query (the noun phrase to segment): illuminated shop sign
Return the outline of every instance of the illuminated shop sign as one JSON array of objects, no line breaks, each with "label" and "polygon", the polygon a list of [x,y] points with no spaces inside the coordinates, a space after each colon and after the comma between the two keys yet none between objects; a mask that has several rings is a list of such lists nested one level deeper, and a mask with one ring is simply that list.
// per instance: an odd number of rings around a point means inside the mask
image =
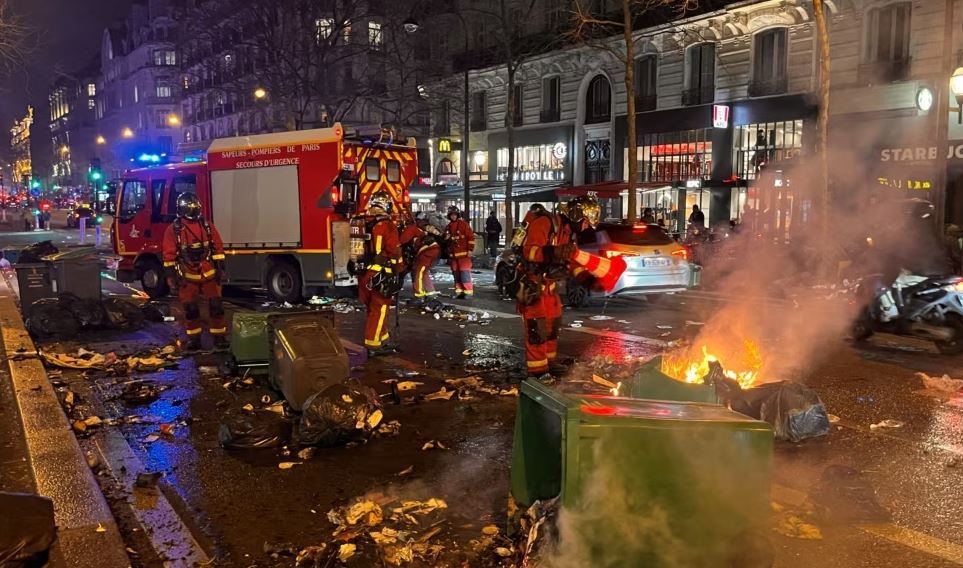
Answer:
[{"label": "illuminated shop sign", "polygon": [[[519,147],[515,148],[515,171],[513,177],[514,181],[563,181],[565,177],[565,170],[568,153],[566,144],[560,143]],[[498,165],[496,179],[500,181],[507,180],[508,148],[501,148],[497,150]]]},{"label": "illuminated shop sign", "polygon": [[923,179],[903,178],[877,177],[878,185],[895,189],[918,190],[932,190],[933,184],[931,180]]}]

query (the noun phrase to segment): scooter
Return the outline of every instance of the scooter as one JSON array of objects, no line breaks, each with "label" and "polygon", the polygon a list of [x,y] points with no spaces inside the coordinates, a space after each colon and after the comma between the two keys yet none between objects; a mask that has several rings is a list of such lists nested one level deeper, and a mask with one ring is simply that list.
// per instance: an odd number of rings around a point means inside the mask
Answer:
[{"label": "scooter", "polygon": [[853,325],[852,336],[856,341],[864,341],[876,333],[885,333],[915,337],[932,341],[941,353],[951,355],[963,353],[963,278],[956,276],[926,277],[903,271],[892,285],[884,285],[878,276],[863,279],[857,287],[855,296],[867,306]]}]

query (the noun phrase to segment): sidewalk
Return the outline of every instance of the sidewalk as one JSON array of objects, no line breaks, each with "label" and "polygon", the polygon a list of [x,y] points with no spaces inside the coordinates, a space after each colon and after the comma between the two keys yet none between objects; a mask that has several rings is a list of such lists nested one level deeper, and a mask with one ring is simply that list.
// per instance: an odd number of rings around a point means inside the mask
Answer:
[{"label": "sidewalk", "polygon": [[17,425],[9,419],[0,423],[0,433],[4,438],[17,436],[10,453],[17,459],[12,463],[0,461],[0,475],[19,481],[17,490],[34,492],[53,499],[59,538],[51,551],[50,566],[57,568],[98,566],[109,568],[130,566],[125,546],[113,517],[72,431],[42,364],[36,357],[36,348],[27,333],[15,302],[16,298],[5,277],[0,277],[0,325],[5,363],[0,373],[2,405],[19,423],[19,428],[6,429]]}]

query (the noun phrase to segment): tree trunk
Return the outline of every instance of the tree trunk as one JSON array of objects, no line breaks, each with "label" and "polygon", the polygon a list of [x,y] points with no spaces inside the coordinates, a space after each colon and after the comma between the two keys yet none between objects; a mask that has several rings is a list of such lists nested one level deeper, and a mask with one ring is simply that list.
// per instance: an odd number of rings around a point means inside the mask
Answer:
[{"label": "tree trunk", "polygon": [[817,147],[820,171],[819,218],[820,236],[828,243],[830,227],[829,217],[830,207],[830,195],[828,161],[828,123],[829,113],[831,69],[829,38],[824,9],[823,0],[813,0],[814,14],[817,26],[820,54],[820,101],[818,119]]},{"label": "tree trunk", "polygon": [[508,157],[505,193],[506,215],[505,232],[506,236],[510,239],[513,231],[512,199],[513,179],[516,165],[515,162],[516,158],[514,150],[515,148],[515,128],[514,121],[515,103],[514,92],[516,76],[516,71],[510,61],[508,68],[508,83],[507,81],[508,95],[506,117],[505,121],[507,133],[507,145]]},{"label": "tree trunk", "polygon": [[639,214],[636,191],[637,167],[636,109],[634,75],[634,42],[632,20],[631,0],[623,0],[623,29],[625,45],[625,75],[627,120],[627,138],[628,158],[627,162],[628,222],[635,222]]}]

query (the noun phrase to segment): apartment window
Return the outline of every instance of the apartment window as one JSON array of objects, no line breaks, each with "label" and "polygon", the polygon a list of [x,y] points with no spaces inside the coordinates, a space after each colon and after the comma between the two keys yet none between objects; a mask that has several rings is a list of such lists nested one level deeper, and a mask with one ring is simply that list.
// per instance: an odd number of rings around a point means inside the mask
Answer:
[{"label": "apartment window", "polygon": [[168,119],[169,113],[166,111],[157,111],[155,117],[155,127],[160,129],[164,129],[168,128]]},{"label": "apartment window", "polygon": [[163,82],[157,82],[155,87],[156,93],[156,98],[170,98],[172,95],[172,89],[169,83]]},{"label": "apartment window", "polygon": [[95,97],[96,95],[96,84],[94,83],[88,83],[87,86],[87,96],[90,97]]},{"label": "apartment window", "polygon": [[714,102],[715,88],[714,83],[715,61],[715,43],[702,43],[691,46],[686,49],[685,63],[686,67],[685,84],[685,89],[683,93],[683,105],[691,105],[708,104]]},{"label": "apartment window", "polygon": [[487,127],[487,99],[485,90],[472,93],[470,131],[484,131]]},{"label": "apartment window", "polygon": [[646,55],[636,60],[634,69],[636,108],[636,112],[650,111],[656,109],[657,99],[658,63],[658,56],[654,55]]},{"label": "apartment window", "polygon": [[585,124],[608,122],[611,117],[611,90],[608,79],[603,75],[597,75],[592,80],[587,91]]},{"label": "apartment window", "polygon": [[434,123],[434,134],[438,136],[447,135],[450,133],[450,102],[447,100],[442,100],[440,106],[435,110]]},{"label": "apartment window", "polygon": [[343,27],[342,36],[343,34],[343,40],[346,45],[351,42],[351,21],[345,21]]},{"label": "apartment window", "polygon": [[177,64],[176,59],[176,52],[173,50],[154,50],[153,55],[154,65],[161,66],[174,66]]},{"label": "apartment window", "polygon": [[318,43],[328,39],[332,36],[334,29],[334,20],[329,18],[321,18],[315,20],[316,34],[316,39]]},{"label": "apartment window", "polygon": [[743,125],[734,127],[734,175],[749,180],[756,179],[761,171],[767,164],[780,162],[791,159],[802,151],[803,120]]},{"label": "apartment window", "polygon": [[889,82],[905,79],[908,75],[910,58],[911,2],[901,2],[869,10],[867,14],[864,55],[864,63],[859,70],[859,77],[864,83]]},{"label": "apartment window", "polygon": [[379,49],[383,46],[384,40],[382,26],[382,24],[377,22],[368,22],[368,44],[373,49]]},{"label": "apartment window", "polygon": [[758,33],[754,38],[753,57],[753,77],[750,86],[750,96],[762,96],[786,93],[787,87],[787,28],[775,28]]},{"label": "apartment window", "polygon": [[95,108],[95,100],[93,99],[88,99],[88,103],[87,106],[89,110],[91,110]]},{"label": "apartment window", "polygon": [[543,79],[542,84],[542,107],[540,116],[541,122],[554,122],[559,120],[560,108],[560,78],[556,76]]},{"label": "apartment window", "polygon": [[524,95],[524,86],[519,84],[514,86],[512,96],[513,111],[512,112],[512,126],[521,126],[524,121],[524,110],[523,105]]}]

